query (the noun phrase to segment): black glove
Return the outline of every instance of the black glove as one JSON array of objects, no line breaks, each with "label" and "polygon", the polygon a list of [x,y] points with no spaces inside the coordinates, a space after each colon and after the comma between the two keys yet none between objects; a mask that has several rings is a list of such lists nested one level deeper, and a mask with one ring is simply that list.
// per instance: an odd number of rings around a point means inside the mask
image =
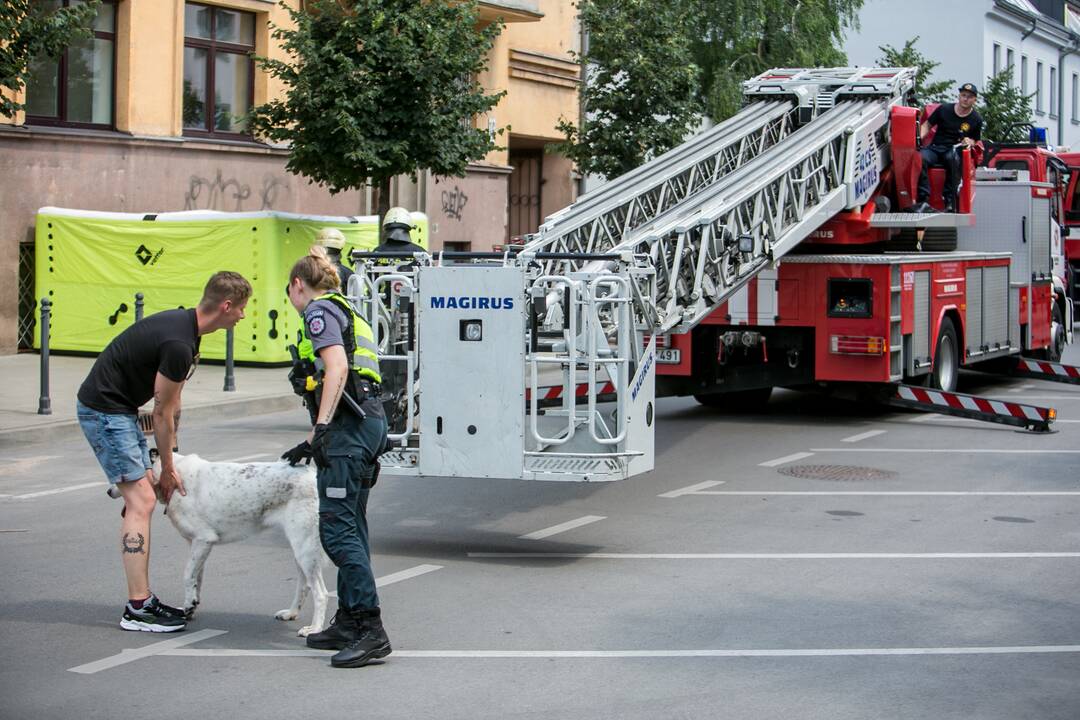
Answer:
[{"label": "black glove", "polygon": [[290,466],[296,466],[302,460],[309,464],[312,458],[312,448],[309,442],[306,440],[287,451],[280,458],[287,461]]},{"label": "black glove", "polygon": [[310,453],[317,466],[321,468],[326,468],[330,466],[328,453],[330,437],[328,425],[324,423],[319,423],[314,426],[313,436],[310,447]]}]

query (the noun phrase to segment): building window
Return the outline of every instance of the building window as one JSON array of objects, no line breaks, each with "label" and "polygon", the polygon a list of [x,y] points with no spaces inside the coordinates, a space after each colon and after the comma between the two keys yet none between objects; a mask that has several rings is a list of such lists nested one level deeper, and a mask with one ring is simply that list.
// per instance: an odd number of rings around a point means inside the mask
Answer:
[{"label": "building window", "polygon": [[244,136],[247,131],[244,118],[252,104],[254,70],[253,65],[255,14],[196,4],[185,3],[183,82],[183,126],[185,135],[208,136]]},{"label": "building window", "polygon": [[1006,50],[1006,67],[1009,72],[1009,80],[1010,84],[1015,83],[1015,75],[1016,71],[1015,64],[1014,50],[1010,48]]},{"label": "building window", "polygon": [[1028,94],[1028,60],[1027,56],[1023,55],[1021,56],[1020,77],[1020,83],[1021,93],[1026,97]]},{"label": "building window", "polygon": [[[26,116],[28,124],[111,129],[114,123],[115,11],[115,0],[106,0],[100,6],[93,24],[93,36],[71,44],[58,59],[39,58],[30,63],[30,72],[26,87]],[[83,0],[53,0],[47,4],[57,8],[81,4]]]},{"label": "building window", "polygon": [[1001,68],[1001,46],[997,43],[993,43],[992,61],[993,75],[997,75]]},{"label": "building window", "polygon": [[1044,114],[1043,97],[1043,63],[1036,61],[1036,69],[1035,108],[1036,113],[1040,114]]},{"label": "building window", "polygon": [[1058,100],[1057,68],[1050,66],[1049,75],[1049,113],[1051,117],[1057,117],[1059,113]]},{"label": "building window", "polygon": [[1080,122],[1080,113],[1077,112],[1080,110],[1080,103],[1078,103],[1078,89],[1080,89],[1080,75],[1073,73],[1071,79],[1071,120],[1074,122]]}]

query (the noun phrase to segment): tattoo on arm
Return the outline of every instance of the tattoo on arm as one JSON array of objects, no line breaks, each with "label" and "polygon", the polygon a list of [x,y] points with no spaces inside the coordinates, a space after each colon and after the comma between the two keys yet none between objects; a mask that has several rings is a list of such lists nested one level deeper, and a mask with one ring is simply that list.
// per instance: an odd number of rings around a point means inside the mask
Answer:
[{"label": "tattoo on arm", "polygon": [[126,554],[146,554],[145,547],[145,539],[142,533],[135,533],[135,538],[129,533],[124,533],[122,540],[122,551]]},{"label": "tattoo on arm", "polygon": [[338,380],[338,382],[333,394],[333,401],[331,405],[329,413],[327,417],[327,423],[332,422],[334,417],[336,416],[336,412],[341,396],[344,391],[343,387],[345,382],[344,378]]}]

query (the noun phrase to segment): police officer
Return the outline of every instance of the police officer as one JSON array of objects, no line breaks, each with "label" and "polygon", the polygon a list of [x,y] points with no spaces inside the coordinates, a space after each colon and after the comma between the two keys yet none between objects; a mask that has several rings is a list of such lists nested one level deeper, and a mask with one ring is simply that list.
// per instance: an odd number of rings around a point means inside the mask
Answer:
[{"label": "police officer", "polygon": [[340,280],[340,286],[343,291],[348,291],[348,280],[355,273],[342,262],[341,253],[346,241],[342,232],[335,228],[327,227],[321,229],[316,236],[316,243],[326,248],[328,259],[335,267]]},{"label": "police officer", "polygon": [[391,653],[390,643],[383,626],[371,563],[366,512],[369,492],[377,477],[379,455],[388,447],[386,421],[377,395],[381,379],[372,331],[363,318],[353,312],[351,305],[340,293],[340,279],[323,246],[315,246],[292,267],[287,293],[291,304],[302,314],[312,350],[323,362],[322,376],[315,394],[319,400],[313,430],[307,439],[281,456],[293,465],[310,458],[316,463],[319,500],[319,527],[322,546],[338,569],[337,588],[339,607],[332,624],[323,632],[307,636],[308,647],[340,650],[330,659],[333,667],[359,667]]},{"label": "police officer", "polygon": [[394,207],[389,209],[383,219],[380,245],[376,248],[376,252],[383,251],[427,252],[425,248],[413,242],[410,235],[412,227],[411,216],[408,210],[402,207]]}]

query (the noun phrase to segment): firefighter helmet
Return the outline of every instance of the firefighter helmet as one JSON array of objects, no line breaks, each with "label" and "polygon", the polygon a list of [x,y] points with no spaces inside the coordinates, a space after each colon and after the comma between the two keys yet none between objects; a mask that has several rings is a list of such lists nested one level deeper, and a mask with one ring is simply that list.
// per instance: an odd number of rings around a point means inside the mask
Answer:
[{"label": "firefighter helmet", "polygon": [[342,232],[335,228],[327,227],[321,229],[316,236],[316,241],[318,244],[328,248],[340,250],[344,247],[346,241]]},{"label": "firefighter helmet", "polygon": [[394,207],[389,209],[383,219],[382,226],[382,237],[384,242],[411,243],[410,231],[412,227],[412,218],[410,212],[404,207]]}]

